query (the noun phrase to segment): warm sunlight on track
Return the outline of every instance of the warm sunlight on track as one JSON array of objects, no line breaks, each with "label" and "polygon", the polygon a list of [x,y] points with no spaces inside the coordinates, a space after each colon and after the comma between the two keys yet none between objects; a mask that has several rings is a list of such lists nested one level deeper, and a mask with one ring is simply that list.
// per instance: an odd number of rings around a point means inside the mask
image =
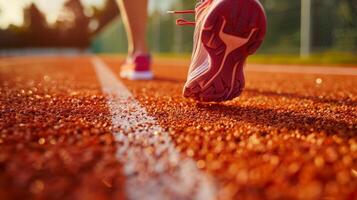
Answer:
[{"label": "warm sunlight on track", "polygon": [[0,58],[0,193],[1,199],[141,199],[144,195],[148,199],[162,198],[203,199],[218,197],[222,199],[352,199],[356,196],[357,180],[357,83],[355,68],[336,68],[287,66],[247,65],[247,88],[240,97],[232,101],[218,104],[208,103],[199,103],[181,96],[188,61],[177,59],[156,59],[154,65],[155,79],[151,81],[128,81],[119,79],[118,74],[121,59],[114,57],[81,57],[34,57]]}]

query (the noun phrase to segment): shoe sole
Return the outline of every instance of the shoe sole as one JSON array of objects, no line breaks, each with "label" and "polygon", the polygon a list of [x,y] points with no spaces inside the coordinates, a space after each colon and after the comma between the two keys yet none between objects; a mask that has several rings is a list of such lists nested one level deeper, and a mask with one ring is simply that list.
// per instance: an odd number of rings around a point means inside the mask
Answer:
[{"label": "shoe sole", "polygon": [[153,73],[150,71],[136,72],[138,71],[123,71],[120,73],[120,77],[125,79],[132,80],[152,80],[153,78]]},{"label": "shoe sole", "polygon": [[[190,81],[186,85],[184,89],[184,96],[201,101],[212,102],[219,102],[233,99],[241,94],[245,84],[243,68],[248,55],[252,54],[258,49],[262,42],[266,31],[266,21],[265,14],[260,3],[254,0],[250,0],[250,2],[245,4],[257,14],[253,14],[250,20],[243,16],[239,16],[238,21],[231,15],[238,15],[238,8],[235,8],[234,5],[244,4],[244,0],[237,1],[229,0],[223,0],[214,7],[212,11],[208,14],[201,31],[201,41],[209,55],[210,59],[209,67],[203,66],[195,70],[197,72]],[[235,24],[230,23],[228,19],[235,22]]]}]

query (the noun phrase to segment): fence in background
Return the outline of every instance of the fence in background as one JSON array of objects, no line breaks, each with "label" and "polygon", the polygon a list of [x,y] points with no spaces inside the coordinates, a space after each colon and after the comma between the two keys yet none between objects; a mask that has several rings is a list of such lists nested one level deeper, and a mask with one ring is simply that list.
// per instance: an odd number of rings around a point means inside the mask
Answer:
[{"label": "fence in background", "polygon": [[[311,12],[311,52],[335,51],[340,52],[357,52],[357,4],[355,0],[311,0],[312,9]],[[280,0],[261,0],[266,10],[268,21],[268,30],[266,39],[259,53],[270,54],[300,54],[301,34],[301,1],[297,0],[292,1]],[[150,17],[148,32],[148,38],[151,49],[155,52],[162,53],[190,53],[192,48],[192,43],[193,27],[177,27],[174,20],[179,17],[184,17],[190,20],[194,20],[192,16],[176,16],[168,15],[165,11],[154,9]],[[92,49],[96,52],[126,52],[126,40],[125,31],[119,19],[117,19],[94,40],[92,44]],[[194,7],[193,0],[184,0],[182,1],[173,1],[172,9],[189,9]]]}]

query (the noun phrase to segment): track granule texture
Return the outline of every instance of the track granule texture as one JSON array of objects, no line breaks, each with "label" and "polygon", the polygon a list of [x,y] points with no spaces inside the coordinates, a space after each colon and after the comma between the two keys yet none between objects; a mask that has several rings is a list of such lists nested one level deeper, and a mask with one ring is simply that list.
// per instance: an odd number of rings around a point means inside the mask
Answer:
[{"label": "track granule texture", "polygon": [[[156,81],[131,82],[126,80],[126,84],[133,92],[137,98],[162,125],[169,130],[178,150],[197,161],[197,167],[210,173],[219,180],[220,190],[219,195],[221,199],[354,199],[357,194],[357,98],[357,79],[352,76],[327,76],[300,74],[247,73],[247,86],[242,96],[233,101],[217,104],[201,103],[181,98],[182,88],[185,78],[186,67],[181,66],[171,67],[159,62],[155,65]],[[107,59],[108,64],[112,66],[120,66],[117,62]]]},{"label": "track granule texture", "polygon": [[0,157],[0,199],[117,199],[124,199],[124,180],[121,174],[121,166],[115,157],[116,148],[111,131],[110,117],[106,105],[106,99],[100,92],[100,87],[91,68],[90,62],[85,59],[35,59],[26,58],[17,64],[13,61],[1,62],[0,71]]},{"label": "track granule texture", "polygon": [[[354,199],[357,195],[357,87],[357,76],[345,76],[248,72],[246,88],[241,97],[229,102],[217,104],[209,103],[199,103],[181,97],[182,89],[186,76],[188,62],[183,60],[157,60],[154,67],[155,81],[123,81],[145,109],[169,132],[177,150],[183,155],[194,159],[198,168],[214,177],[218,184],[220,199]],[[116,199],[125,197],[125,179],[122,174],[121,165],[115,157],[116,146],[112,134],[113,130],[107,105],[90,62],[90,58],[34,58],[0,59],[0,106],[1,110],[0,129],[0,196],[9,199]],[[121,62],[119,58],[104,57],[103,60],[117,73]]]}]

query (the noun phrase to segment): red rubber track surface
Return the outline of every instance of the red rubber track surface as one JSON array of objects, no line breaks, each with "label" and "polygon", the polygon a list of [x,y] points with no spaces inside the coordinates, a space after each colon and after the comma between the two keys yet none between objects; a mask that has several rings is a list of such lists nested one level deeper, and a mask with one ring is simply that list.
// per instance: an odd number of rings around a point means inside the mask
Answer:
[{"label": "red rubber track surface", "polygon": [[[177,59],[154,60],[155,81],[124,81],[124,83],[148,112],[157,119],[161,126],[168,130],[177,148],[182,154],[193,158],[197,163],[197,167],[215,177],[219,186],[219,196],[226,199],[318,199],[322,198],[343,199],[351,199],[356,196],[357,178],[357,88],[357,79],[353,76],[248,72],[246,87],[241,97],[229,102],[217,104],[199,103],[181,97],[182,89],[187,71],[188,62]],[[125,199],[125,181],[120,164],[115,157],[116,144],[113,139],[111,123],[105,96],[102,93],[89,57],[32,57],[0,59],[0,106],[1,110],[0,129],[0,196],[8,199]],[[122,59],[113,57],[103,57],[104,61],[117,73]]]},{"label": "red rubber track surface", "polygon": [[101,94],[101,90],[91,66],[90,60],[83,58],[70,59],[62,58],[25,58],[21,59],[0,59],[0,97],[1,101],[0,138],[0,199],[123,199],[124,180],[121,174],[121,166],[115,157],[115,145],[111,131],[111,123],[105,97]]}]

